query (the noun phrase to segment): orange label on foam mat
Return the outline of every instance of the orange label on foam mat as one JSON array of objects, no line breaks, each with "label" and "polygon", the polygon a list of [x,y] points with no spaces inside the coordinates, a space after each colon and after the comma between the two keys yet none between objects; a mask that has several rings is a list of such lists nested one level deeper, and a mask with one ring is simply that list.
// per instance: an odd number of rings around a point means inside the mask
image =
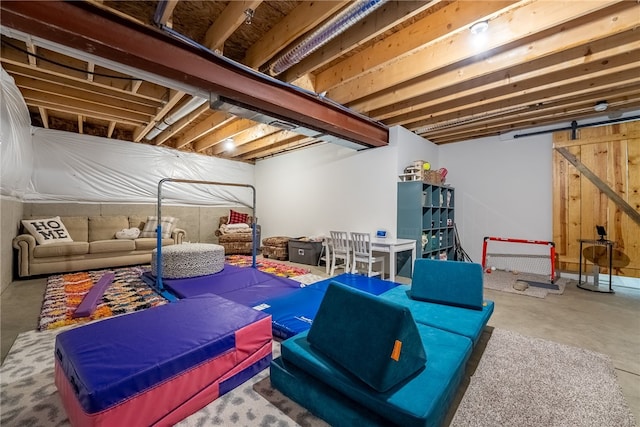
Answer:
[{"label": "orange label on foam mat", "polygon": [[396,340],[394,344],[393,350],[391,356],[392,359],[396,361],[399,361],[402,344],[402,342],[398,340]]}]

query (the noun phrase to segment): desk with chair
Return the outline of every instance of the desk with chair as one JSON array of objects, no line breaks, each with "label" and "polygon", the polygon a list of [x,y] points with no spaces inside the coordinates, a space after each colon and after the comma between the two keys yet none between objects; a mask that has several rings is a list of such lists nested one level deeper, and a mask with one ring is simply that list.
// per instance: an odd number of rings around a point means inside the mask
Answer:
[{"label": "desk with chair", "polygon": [[389,281],[395,281],[396,271],[396,254],[400,252],[411,251],[411,265],[414,265],[416,257],[416,241],[412,239],[405,239],[388,237],[386,238],[375,238],[371,240],[371,244],[373,251],[389,253]]},{"label": "desk with chair", "polygon": [[[412,239],[404,239],[388,237],[384,238],[375,238],[371,239],[371,249],[376,252],[388,253],[390,261],[389,264],[389,276],[388,280],[395,281],[396,273],[396,254],[400,252],[411,251],[411,263],[412,267],[416,258],[416,241]],[[323,251],[321,258],[325,260],[326,275],[331,275],[331,263],[333,248],[332,238],[328,237],[322,241]]]}]

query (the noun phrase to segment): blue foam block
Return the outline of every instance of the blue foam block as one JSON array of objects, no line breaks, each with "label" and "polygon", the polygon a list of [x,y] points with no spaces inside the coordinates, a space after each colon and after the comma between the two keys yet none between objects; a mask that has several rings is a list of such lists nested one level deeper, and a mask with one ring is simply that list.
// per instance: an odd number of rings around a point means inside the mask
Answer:
[{"label": "blue foam block", "polygon": [[415,300],[409,297],[409,293],[408,286],[399,286],[380,295],[380,298],[388,300],[406,306],[411,312],[415,321],[427,325],[464,336],[468,337],[476,344],[494,310],[494,301],[485,300],[483,304],[482,310],[477,310],[454,306]]},{"label": "blue foam block", "polygon": [[[281,347],[284,364],[277,362],[280,366],[275,369],[272,361],[271,380],[274,387],[312,412],[320,415],[332,425],[345,425],[340,419],[340,411],[331,411],[332,397],[322,389],[328,387],[338,393],[340,403],[334,401],[336,405],[348,405],[352,407],[351,416],[358,417],[360,406],[385,418],[389,425],[414,426],[424,427],[441,425],[454,398],[458,387],[464,375],[465,365],[471,353],[472,343],[468,338],[418,323],[418,328],[428,359],[426,368],[410,379],[386,392],[380,393],[375,391],[309,344],[306,331],[283,342]],[[295,372],[287,372],[286,367],[291,365],[305,373],[306,377],[296,377]],[[367,425],[364,418],[361,423],[351,425]],[[318,406],[325,406],[324,410]]]},{"label": "blue foam block", "polygon": [[214,295],[209,294],[191,298],[121,316],[114,317],[60,333],[56,337],[55,354],[65,374],[77,388],[77,399],[86,413],[97,413],[216,356],[235,348],[235,331],[266,317],[263,313]]},{"label": "blue foam block", "polygon": [[382,280],[378,278],[346,273],[315,283],[283,296],[266,299],[253,307],[272,315],[273,332],[275,336],[286,339],[310,328],[329,284],[332,280],[374,295],[379,295],[400,285],[396,283]]},{"label": "blue foam block", "polygon": [[482,268],[480,264],[457,261],[424,259],[415,260],[410,296],[413,299],[437,303],[482,310],[483,306],[483,277]]}]

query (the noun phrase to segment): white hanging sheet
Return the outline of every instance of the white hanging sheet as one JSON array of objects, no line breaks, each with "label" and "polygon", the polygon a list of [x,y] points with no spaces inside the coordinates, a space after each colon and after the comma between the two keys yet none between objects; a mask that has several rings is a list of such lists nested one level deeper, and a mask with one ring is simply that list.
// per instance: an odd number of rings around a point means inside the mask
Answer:
[{"label": "white hanging sheet", "polygon": [[[28,201],[72,201],[76,202],[157,203],[157,185],[162,178],[173,178],[246,184],[254,185],[254,167],[250,164],[180,151],[164,147],[141,144],[39,128],[34,128],[33,136],[34,158],[34,168],[31,180],[33,191],[26,193],[24,199]],[[164,184],[162,189],[163,203],[174,204],[224,206],[242,205],[251,207],[253,194],[249,188],[229,187],[169,182]]]},{"label": "white hanging sheet", "polygon": [[0,67],[1,78],[0,105],[0,194],[21,199],[28,186],[33,167],[33,159],[30,118],[28,108],[14,80],[4,69]]}]

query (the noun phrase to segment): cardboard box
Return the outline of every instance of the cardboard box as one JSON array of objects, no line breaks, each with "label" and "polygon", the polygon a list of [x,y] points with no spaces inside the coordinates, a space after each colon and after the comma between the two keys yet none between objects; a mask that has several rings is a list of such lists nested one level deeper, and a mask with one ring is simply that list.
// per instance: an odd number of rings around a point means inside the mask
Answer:
[{"label": "cardboard box", "polygon": [[299,239],[291,239],[288,244],[289,260],[291,262],[310,265],[317,265],[318,263],[322,248],[322,242],[311,241]]}]

